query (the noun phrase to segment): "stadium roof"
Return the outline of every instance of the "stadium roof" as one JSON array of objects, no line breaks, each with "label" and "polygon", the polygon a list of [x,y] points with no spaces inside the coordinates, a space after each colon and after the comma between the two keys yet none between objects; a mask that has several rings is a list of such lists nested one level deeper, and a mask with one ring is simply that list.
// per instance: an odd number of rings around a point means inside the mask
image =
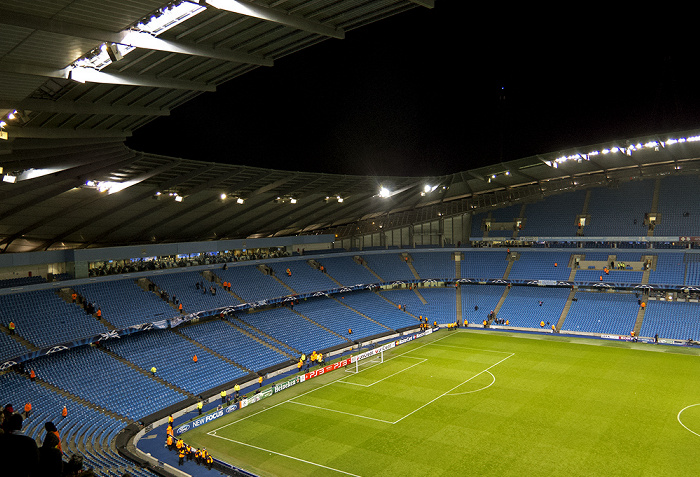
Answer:
[{"label": "stadium roof", "polygon": [[336,231],[341,236],[399,226],[512,201],[613,180],[696,168],[696,142],[666,143],[669,138],[695,138],[692,132],[645,138],[502,163],[437,177],[375,177],[275,170],[153,155],[129,149],[123,141],[135,130],[188,101],[258,67],[272,67],[278,59],[330,38],[343,38],[348,31],[417,7],[433,7],[433,0],[301,0],[273,1],[217,0],[164,5],[162,1],[73,0],[28,2],[9,0],[0,7],[0,109],[8,139],[0,141],[0,165],[3,169],[0,185],[0,252],[267,236]]}]

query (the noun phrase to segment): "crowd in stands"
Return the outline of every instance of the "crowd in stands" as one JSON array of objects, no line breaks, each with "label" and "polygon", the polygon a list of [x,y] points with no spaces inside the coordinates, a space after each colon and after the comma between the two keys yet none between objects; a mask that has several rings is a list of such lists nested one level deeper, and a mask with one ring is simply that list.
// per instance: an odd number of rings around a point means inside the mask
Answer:
[{"label": "crowd in stands", "polygon": [[149,259],[121,260],[116,262],[98,262],[92,263],[89,269],[89,276],[91,277],[169,269],[202,265],[221,264],[243,261],[278,258],[292,255],[287,252],[276,249],[261,249],[256,251],[216,252],[201,253],[193,257],[156,257]]}]

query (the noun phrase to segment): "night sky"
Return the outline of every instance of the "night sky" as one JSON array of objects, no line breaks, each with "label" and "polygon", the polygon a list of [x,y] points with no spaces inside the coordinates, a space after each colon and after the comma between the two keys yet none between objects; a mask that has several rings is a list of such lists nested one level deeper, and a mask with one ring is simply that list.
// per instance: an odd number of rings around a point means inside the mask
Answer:
[{"label": "night sky", "polygon": [[346,33],[345,40],[331,39],[276,61],[274,68],[260,68],[220,86],[215,93],[204,94],[134,132],[126,144],[136,150],[184,158],[291,170],[370,175],[442,175],[537,154],[650,134],[700,128],[700,93],[695,81],[694,64],[680,52],[624,29],[588,30],[558,27],[550,18],[545,22],[519,21],[517,13],[501,11],[498,4],[490,11],[474,11],[472,1],[438,0],[433,10],[419,8]]}]

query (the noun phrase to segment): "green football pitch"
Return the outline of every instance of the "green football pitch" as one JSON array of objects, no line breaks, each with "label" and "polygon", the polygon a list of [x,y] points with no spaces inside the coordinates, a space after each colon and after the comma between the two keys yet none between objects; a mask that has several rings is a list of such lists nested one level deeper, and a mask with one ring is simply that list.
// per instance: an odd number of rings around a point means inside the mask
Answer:
[{"label": "green football pitch", "polygon": [[385,352],[383,363],[361,365],[359,374],[338,370],[305,382],[184,434],[185,441],[197,447],[206,447],[215,457],[263,476],[434,476],[438,475],[521,476],[525,475],[596,476],[628,475],[669,476],[696,475],[700,444],[700,352],[691,348],[550,336],[458,330],[442,331]]}]

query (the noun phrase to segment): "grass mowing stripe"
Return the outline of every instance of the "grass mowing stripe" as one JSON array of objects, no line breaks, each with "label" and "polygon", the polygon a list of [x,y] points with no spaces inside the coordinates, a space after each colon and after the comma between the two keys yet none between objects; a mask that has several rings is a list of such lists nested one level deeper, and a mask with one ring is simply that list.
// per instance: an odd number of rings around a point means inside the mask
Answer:
[{"label": "grass mowing stripe", "polygon": [[[320,476],[344,475],[423,476],[481,475],[490,477],[624,475],[694,477],[700,426],[700,397],[700,382],[697,378],[697,350],[628,343],[581,340],[563,336],[534,337],[526,335],[468,330],[429,336],[386,352],[383,365],[354,375],[330,373],[296,385],[255,405],[222,418],[226,422],[209,423],[185,433],[187,443],[208,448],[215,456],[263,476]],[[340,378],[365,385],[383,378],[376,386],[348,386]],[[402,373],[395,371],[416,364],[415,359],[428,359]],[[217,436],[206,435],[217,427]]]},{"label": "grass mowing stripe", "polygon": [[357,477],[361,476],[354,474],[320,464],[296,457],[280,453],[272,450],[259,447],[254,445],[239,441],[234,440],[226,437],[220,436],[213,436],[221,439],[258,450],[265,452],[294,460],[311,465],[329,470],[346,475]]},{"label": "grass mowing stripe", "polygon": [[439,399],[454,390],[479,376],[485,372],[487,372],[492,368],[505,361],[514,355],[513,353],[499,361],[488,368],[482,371],[463,382],[452,388],[439,396],[428,402],[406,415],[392,423],[396,424],[404,419],[408,417]]}]

